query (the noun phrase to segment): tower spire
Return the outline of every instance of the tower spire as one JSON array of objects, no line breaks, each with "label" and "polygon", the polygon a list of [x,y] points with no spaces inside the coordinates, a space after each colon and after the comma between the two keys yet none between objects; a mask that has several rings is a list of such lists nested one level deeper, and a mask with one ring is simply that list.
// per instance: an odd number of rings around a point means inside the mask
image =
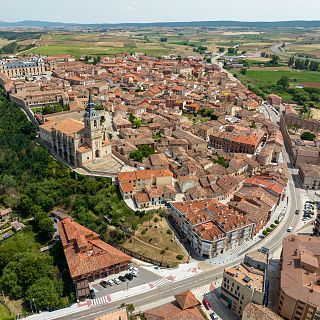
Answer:
[{"label": "tower spire", "polygon": [[87,106],[88,109],[92,109],[94,107],[94,103],[92,97],[91,89],[89,89],[89,94]]}]

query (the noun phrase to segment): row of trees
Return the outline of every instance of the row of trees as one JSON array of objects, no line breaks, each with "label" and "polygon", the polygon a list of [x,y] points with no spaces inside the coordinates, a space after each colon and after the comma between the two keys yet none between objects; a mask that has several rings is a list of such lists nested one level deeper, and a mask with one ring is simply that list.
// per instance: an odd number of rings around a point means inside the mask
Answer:
[{"label": "row of trees", "polygon": [[302,70],[319,71],[320,69],[320,62],[314,60],[304,59],[297,59],[293,56],[291,56],[288,61],[288,66],[289,66],[295,69]]}]

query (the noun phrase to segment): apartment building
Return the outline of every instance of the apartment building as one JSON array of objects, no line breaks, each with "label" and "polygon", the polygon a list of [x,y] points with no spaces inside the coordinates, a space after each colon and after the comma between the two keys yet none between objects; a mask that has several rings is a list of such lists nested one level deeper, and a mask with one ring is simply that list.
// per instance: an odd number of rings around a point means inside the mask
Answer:
[{"label": "apartment building", "polygon": [[150,187],[157,188],[165,186],[173,186],[173,175],[171,171],[167,170],[139,170],[132,172],[122,172],[118,174],[118,179],[119,183],[120,191],[124,199],[134,198],[134,195],[139,192],[144,192],[145,188]]},{"label": "apartment building", "polygon": [[238,212],[231,209],[216,200],[209,199],[207,200],[195,200],[176,203],[171,203],[170,213],[175,227],[184,240],[189,243],[201,258],[212,258],[229,250],[237,247],[246,241],[252,238],[254,228],[254,224],[246,219],[246,217]]},{"label": "apartment building", "polygon": [[320,189],[320,165],[316,165],[304,163],[301,163],[299,169],[299,175],[302,182],[303,187],[307,189],[318,190]]},{"label": "apartment building", "polygon": [[260,130],[250,130],[240,131],[234,130],[232,131],[214,132],[210,134],[209,138],[211,146],[216,149],[222,149],[226,152],[244,153],[251,154],[255,153],[259,145],[262,141],[264,137],[264,132]]},{"label": "apartment building", "polygon": [[320,238],[316,237],[301,235],[290,235],[283,240],[283,245],[281,257],[281,267],[280,288],[278,294],[277,310],[281,317],[285,319],[300,320],[320,320],[320,314]]},{"label": "apartment building", "polygon": [[246,306],[252,302],[261,305],[264,303],[266,292],[265,293],[266,277],[266,270],[268,262],[268,254],[263,252],[257,251],[255,254],[245,258],[243,262],[236,266],[225,269],[223,275],[223,279],[221,287],[220,301],[239,316],[241,316]]}]

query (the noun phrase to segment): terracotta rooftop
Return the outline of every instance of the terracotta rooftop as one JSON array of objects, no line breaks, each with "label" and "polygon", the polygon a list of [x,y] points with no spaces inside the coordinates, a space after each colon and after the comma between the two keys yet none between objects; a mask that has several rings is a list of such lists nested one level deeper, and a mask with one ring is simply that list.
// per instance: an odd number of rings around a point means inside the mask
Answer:
[{"label": "terracotta rooftop", "polygon": [[72,136],[77,133],[83,129],[84,129],[84,123],[76,120],[70,119],[65,119],[58,123],[53,126],[52,129],[60,132],[68,136]]},{"label": "terracotta rooftop", "polygon": [[243,264],[239,264],[239,265],[225,269],[224,272],[226,273],[233,278],[233,280],[244,286],[250,286],[250,288],[254,289],[257,291],[264,292],[264,273],[258,269],[252,267],[248,267]]},{"label": "terracotta rooftop", "polygon": [[200,304],[199,303],[199,302],[195,297],[191,291],[188,291],[175,295],[175,298],[177,302],[183,310],[194,307]]},{"label": "terracotta rooftop", "polygon": [[250,302],[244,309],[244,314],[248,317],[245,319],[258,320],[281,320],[283,319],[267,307]]},{"label": "terracotta rooftop", "polygon": [[78,278],[93,273],[97,273],[101,270],[108,268],[121,263],[129,263],[132,258],[122,252],[99,239],[99,235],[77,223],[70,218],[66,218],[59,222],[58,223],[58,228],[65,254],[71,277],[72,278]]},{"label": "terracotta rooftop", "polygon": [[320,238],[301,235],[290,235],[283,240],[282,260],[281,281],[280,285],[285,294],[297,300],[317,306],[319,306],[320,298],[320,286],[318,282],[319,281],[320,267]]},{"label": "terracotta rooftop", "polygon": [[200,311],[196,307],[199,303],[192,293],[189,291],[181,293],[175,296],[176,301],[169,303],[163,305],[146,311],[144,313],[147,320],[203,320],[205,319]]},{"label": "terracotta rooftop", "polygon": [[[204,236],[211,237],[211,239],[207,239],[212,241],[212,237],[216,234],[219,237],[219,227],[222,231],[222,233],[231,231],[231,230],[246,226],[252,224],[252,223],[247,220],[245,216],[231,209],[219,202],[215,200],[211,199],[205,200],[197,200],[174,203],[172,205],[177,209],[184,215],[185,219],[189,221],[192,226],[198,226],[195,230]],[[212,224],[216,225],[214,228]]]}]

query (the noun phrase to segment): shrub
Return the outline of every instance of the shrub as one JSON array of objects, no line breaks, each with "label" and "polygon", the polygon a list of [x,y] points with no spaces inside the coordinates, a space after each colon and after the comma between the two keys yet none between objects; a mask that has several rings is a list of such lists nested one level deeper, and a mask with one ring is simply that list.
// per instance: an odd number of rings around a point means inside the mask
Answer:
[{"label": "shrub", "polygon": [[271,228],[268,227],[266,230],[269,234],[272,230],[271,229]]},{"label": "shrub", "polygon": [[306,131],[302,133],[300,137],[301,137],[302,140],[313,141],[315,140],[316,136],[316,135],[310,132]]},{"label": "shrub", "polygon": [[271,223],[270,228],[274,229],[276,226],[277,225],[272,224]]},{"label": "shrub", "polygon": [[156,217],[154,219],[155,224],[156,223],[160,220]]},{"label": "shrub", "polygon": [[168,229],[167,232],[168,235],[172,235],[173,231],[172,233],[172,230]]},{"label": "shrub", "polygon": [[275,220],[274,222],[275,224],[279,224],[279,220]]},{"label": "shrub", "polygon": [[165,251],[168,251],[169,249],[169,247],[165,247]]},{"label": "shrub", "polygon": [[160,253],[162,255],[166,254],[165,253],[165,250],[161,250]]},{"label": "shrub", "polygon": [[269,232],[267,230],[263,230],[262,234],[265,236],[268,235]]},{"label": "shrub", "polygon": [[184,256],[180,254],[176,256],[176,259],[181,261],[182,259],[183,261]]}]

